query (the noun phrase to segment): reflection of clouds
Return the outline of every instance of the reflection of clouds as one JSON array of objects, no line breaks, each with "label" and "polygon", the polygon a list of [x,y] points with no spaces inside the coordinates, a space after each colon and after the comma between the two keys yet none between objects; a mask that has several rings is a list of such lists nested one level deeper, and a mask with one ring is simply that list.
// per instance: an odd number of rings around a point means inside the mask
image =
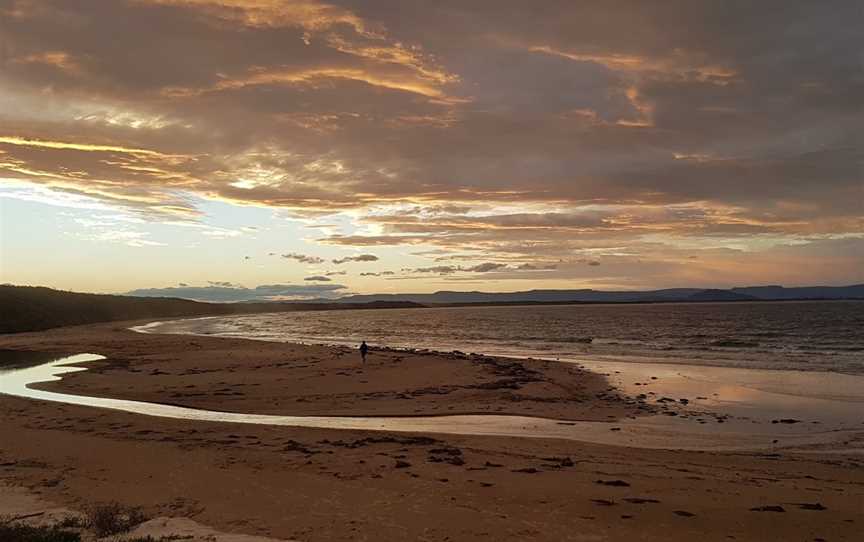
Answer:
[{"label": "reflection of clouds", "polygon": [[[749,417],[769,426],[772,419],[801,419],[806,425],[792,424],[787,427],[759,427],[753,431],[784,430],[801,432],[812,428],[810,422],[819,421],[825,424],[860,424],[860,408],[864,398],[864,377],[815,371],[796,371],[764,370],[721,367],[642,363],[586,362],[589,369],[610,373],[616,384],[627,394],[633,396],[654,391],[651,401],[664,397],[689,399],[689,403],[685,410],[697,412],[704,410],[735,416]],[[816,429],[828,430],[824,425]],[[636,382],[647,384],[637,386]]]}]

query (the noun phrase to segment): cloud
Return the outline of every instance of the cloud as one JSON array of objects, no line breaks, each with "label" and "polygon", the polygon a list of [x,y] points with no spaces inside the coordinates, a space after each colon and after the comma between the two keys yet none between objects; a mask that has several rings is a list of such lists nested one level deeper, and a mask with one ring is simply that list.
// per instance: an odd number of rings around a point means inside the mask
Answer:
[{"label": "cloud", "polygon": [[477,265],[465,267],[461,266],[444,265],[407,269],[406,270],[412,273],[432,273],[446,275],[459,272],[478,273],[486,273],[508,269],[519,270],[537,270],[536,266],[522,265],[511,269],[506,263],[486,262]]},{"label": "cloud", "polygon": [[329,282],[333,279],[331,279],[329,277],[321,275],[318,275],[314,276],[310,276],[303,279],[306,281]]},{"label": "cloud", "polygon": [[349,262],[371,262],[380,260],[377,256],[370,254],[361,254],[363,255],[345,257],[331,260],[333,263],[338,265]]},{"label": "cloud", "polygon": [[381,271],[379,272],[361,272],[360,275],[362,277],[370,277],[391,276],[397,274],[392,271]]},{"label": "cloud", "polygon": [[483,273],[499,270],[507,268],[506,264],[489,262],[462,269],[465,271]]},{"label": "cloud", "polygon": [[173,297],[200,301],[215,302],[272,301],[285,300],[298,300],[318,298],[333,298],[347,287],[338,284],[304,285],[263,285],[252,288],[247,288],[227,282],[211,282],[209,286],[196,287],[192,286],[142,289],[130,291],[127,295],[143,297]]},{"label": "cloud", "polygon": [[403,269],[403,271],[407,271],[413,273],[432,273],[442,275],[446,275],[455,273],[461,269],[455,266],[447,265],[442,265],[440,266],[435,266],[425,267],[410,269]]},{"label": "cloud", "polygon": [[76,218],[72,221],[85,230],[81,232],[66,233],[70,236],[89,241],[118,244],[139,248],[144,247],[161,247],[167,244],[162,242],[150,239],[151,233],[136,229],[137,221],[123,215],[94,215],[87,218]]},{"label": "cloud", "polygon": [[552,263],[541,264],[529,263],[525,263],[517,266],[515,269],[525,271],[535,271],[550,270],[554,270],[558,268],[558,264]]},{"label": "cloud", "polygon": [[290,253],[288,254],[282,254],[281,256],[282,258],[295,260],[301,263],[312,264],[319,264],[324,262],[324,259],[316,256],[312,256],[295,253]]},{"label": "cloud", "polygon": [[226,239],[239,237],[243,235],[243,231],[233,230],[222,228],[208,227],[202,229],[201,233],[206,236],[217,239]]},{"label": "cloud", "polygon": [[[719,9],[711,2],[648,3],[637,0],[607,3],[548,0],[540,12],[523,2],[405,1],[398,11],[381,2],[293,0],[158,0],[70,2],[33,0],[6,2],[1,9],[3,80],[0,96],[0,178],[34,187],[13,197],[70,205],[124,208],[152,221],[202,221],[202,200],[276,209],[291,217],[316,217],[336,226],[319,234],[319,243],[355,249],[383,246],[444,251],[507,264],[509,273],[528,263],[604,257],[600,272],[613,272],[604,255],[590,255],[591,250],[634,255],[659,265],[676,259],[679,245],[721,250],[733,246],[764,255],[773,247],[801,245],[816,236],[839,238],[864,232],[860,201],[864,114],[859,1],[840,0],[827,9],[815,2],[788,0],[781,11],[770,3],[736,3]],[[124,239],[101,239],[141,246],[156,242],[129,232]],[[522,269],[567,279],[573,271],[562,265],[557,269]],[[812,275],[830,282],[840,279],[829,265]],[[212,238],[241,235],[239,229],[201,231]],[[290,254],[299,263],[321,265],[324,258]],[[725,253],[730,267],[739,253]]]},{"label": "cloud", "polygon": [[228,281],[207,281],[208,285],[215,287],[232,288],[243,288],[239,285]]}]

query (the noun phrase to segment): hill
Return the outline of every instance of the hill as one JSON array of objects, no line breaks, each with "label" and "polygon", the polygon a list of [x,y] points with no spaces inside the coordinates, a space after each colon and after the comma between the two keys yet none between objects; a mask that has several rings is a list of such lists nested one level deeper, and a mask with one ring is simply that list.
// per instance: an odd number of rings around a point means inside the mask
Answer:
[{"label": "hill", "polygon": [[163,318],[312,310],[395,308],[412,308],[422,306],[412,302],[375,301],[359,303],[305,303],[283,302],[261,303],[207,303],[174,298],[153,298],[68,292],[41,287],[2,285],[0,289],[0,333],[11,333],[43,330],[56,327],[113,321],[155,318]]},{"label": "hill", "polygon": [[760,286],[727,289],[679,288],[642,291],[604,291],[589,289],[567,290],[531,290],[507,293],[442,291],[433,293],[356,295],[340,298],[337,302],[351,303],[377,301],[408,301],[426,304],[478,304],[537,303],[602,303],[732,301],[759,300],[763,301],[794,300],[864,299],[864,284],[847,286],[829,287],[825,286],[805,287]]},{"label": "hill", "polygon": [[706,289],[691,295],[686,298],[689,301],[750,301],[757,300],[757,298],[753,296],[727,290],[717,289]]},{"label": "hill", "polygon": [[864,299],[864,284],[846,286],[821,286],[788,288],[776,285],[768,286],[757,286],[733,288],[729,291],[755,297],[759,299],[784,300],[791,299],[811,299],[815,300],[828,299]]}]

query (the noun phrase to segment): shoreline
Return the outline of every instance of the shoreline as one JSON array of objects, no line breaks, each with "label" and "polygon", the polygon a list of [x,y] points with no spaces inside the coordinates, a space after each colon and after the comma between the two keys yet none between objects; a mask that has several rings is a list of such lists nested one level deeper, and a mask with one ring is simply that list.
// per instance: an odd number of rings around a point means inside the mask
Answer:
[{"label": "shoreline", "polygon": [[[207,409],[214,405],[242,405],[237,411],[253,414],[312,415],[340,415],[399,416],[496,413],[584,421],[636,415],[649,408],[613,393],[604,376],[583,369],[574,364],[544,360],[392,349],[375,349],[370,355],[370,365],[363,366],[351,347],[264,341],[242,338],[133,332],[126,322],[73,327],[0,337],[0,348],[28,349],[71,354],[87,351],[106,356],[106,362],[88,363],[89,371],[67,375],[62,383],[48,382],[39,387],[48,391],[88,392],[115,399],[130,399]],[[256,388],[254,400],[249,393],[220,387],[225,377],[243,371],[244,380],[233,387]],[[186,393],[170,380],[197,381],[195,392]],[[299,385],[290,378],[299,378],[310,384]],[[284,388],[276,387],[273,377],[284,383]],[[310,386],[323,393],[308,394]],[[447,399],[447,406],[436,400],[439,396]],[[139,361],[139,367],[131,367],[132,361]],[[158,401],[167,397],[182,400]]]},{"label": "shoreline", "polygon": [[[595,444],[687,450],[736,450],[785,449],[811,445],[837,445],[836,451],[864,454],[864,447],[853,443],[861,430],[860,403],[864,403],[864,377],[834,373],[662,363],[662,360],[640,363],[604,360],[557,360],[383,347],[375,350],[375,356],[393,359],[388,378],[417,371],[416,359],[423,359],[429,364],[491,365],[495,371],[504,367],[508,378],[471,384],[455,383],[450,374],[442,385],[414,390],[373,390],[372,395],[390,394],[391,399],[414,399],[414,393],[444,396],[447,411],[426,410],[427,403],[408,412],[409,405],[392,400],[368,410],[368,402],[350,401],[349,406],[317,401],[319,408],[297,408],[309,400],[302,396],[275,409],[258,402],[233,402],[224,397],[229,388],[185,394],[175,392],[169,401],[161,389],[142,390],[140,379],[129,379],[126,388],[135,392],[120,392],[121,383],[104,380],[97,388],[89,377],[108,372],[96,362],[82,363],[91,371],[68,372],[62,380],[33,383],[32,389],[56,393],[71,391],[71,402],[82,404],[78,397],[95,400],[140,401],[142,406],[190,408],[204,415],[238,416],[237,422],[364,430],[381,431],[493,435],[532,438],[560,438]],[[218,345],[230,340],[239,351],[251,350],[253,343],[280,345],[293,355],[311,350],[319,356],[350,356],[354,350],[341,345],[303,343],[180,333],[155,333],[149,330],[163,323],[159,321],[111,329],[116,332],[155,337],[198,338]],[[540,381],[556,387],[561,383],[545,374],[549,367],[574,369],[578,379],[592,381],[592,391],[575,400],[582,408],[568,409],[568,398],[559,396],[521,397],[508,391]],[[504,391],[478,409],[473,402],[450,404],[453,391],[461,388],[487,392]],[[319,397],[327,398],[328,383],[322,380]],[[368,399],[357,387],[346,395]],[[529,424],[522,431],[512,426],[511,420]],[[561,431],[549,424],[574,426],[572,431]],[[475,424],[482,418],[487,424],[480,431]],[[344,369],[335,371],[336,376],[351,376]],[[599,406],[608,407],[601,415],[594,411]],[[837,395],[837,389],[846,390],[847,395]],[[255,417],[272,417],[272,423]],[[533,404],[523,409],[523,399]],[[189,400],[204,395],[208,400]],[[537,367],[544,367],[537,379]],[[335,402],[344,401],[345,392]]]},{"label": "shoreline", "polygon": [[[578,358],[556,358],[528,356],[523,353],[467,354],[460,350],[447,351],[421,348],[383,346],[378,351],[442,356],[461,355],[469,359],[473,357],[491,357],[525,363],[535,362],[572,364],[581,369],[616,381],[615,385],[629,396],[637,396],[642,390],[623,381],[623,376],[616,379],[614,375],[625,375],[649,380],[651,371],[681,371],[686,375],[714,373],[735,381],[735,376],[750,374],[750,378],[741,378],[745,385],[761,392],[819,399],[858,403],[864,403],[864,374],[825,370],[806,370],[770,367],[753,367],[715,363],[693,363],[683,358],[673,358],[627,355],[588,354]],[[147,334],[181,335],[216,338],[226,338],[305,346],[317,346],[329,348],[347,348],[345,343],[317,342],[303,342],[290,338],[282,340],[255,337],[181,332],[157,332],[158,328],[165,323],[192,320],[219,319],[225,316],[208,317],[189,319],[184,318],[152,322],[127,328],[131,331]],[[788,385],[792,381],[798,381],[794,389],[779,389],[771,380],[781,381]],[[836,392],[838,388],[847,390],[846,394],[826,393],[814,393],[813,390],[832,390]]]},{"label": "shoreline", "polygon": [[[857,350],[841,349],[836,351],[804,350],[793,348],[787,351],[775,345],[753,343],[750,348],[709,344],[702,345],[662,343],[656,344],[617,338],[613,336],[596,336],[567,341],[552,339],[542,348],[532,348],[487,337],[477,340],[442,339],[431,341],[410,333],[402,335],[397,333],[379,348],[384,350],[408,352],[430,352],[442,354],[483,352],[481,355],[517,360],[538,360],[573,363],[595,363],[672,364],[686,366],[731,368],[812,373],[831,373],[864,377],[864,366]],[[316,335],[308,330],[292,333],[274,326],[279,323],[267,319],[291,317],[283,313],[222,315],[187,318],[183,317],[150,321],[130,329],[143,333],[186,335],[190,336],[238,338],[269,342],[338,347],[359,345],[362,335],[335,338],[331,332]],[[326,319],[321,324],[331,327],[349,323],[338,320],[331,322]],[[259,333],[246,331],[251,324],[265,330]],[[216,321],[219,329],[208,328],[207,321]]]},{"label": "shoreline", "polygon": [[[823,425],[824,421],[810,422],[821,427],[803,430],[786,426],[806,422],[795,418],[781,418],[755,432],[748,424],[756,423],[751,416],[731,413],[720,414],[703,411],[662,409],[646,417],[601,421],[578,421],[518,414],[479,412],[474,413],[371,415],[357,413],[335,416],[317,414],[297,415],[272,415],[192,408],[164,401],[150,402],[108,398],[84,394],[66,394],[52,389],[62,389],[63,376],[88,371],[87,365],[106,360],[102,355],[79,354],[26,368],[12,369],[0,383],[0,394],[30,399],[114,410],[145,416],[236,424],[301,427],[326,429],[442,435],[487,436],[573,440],[577,442],[652,449],[722,451],[792,450],[810,446],[819,446],[832,453],[864,453],[864,446],[853,446],[858,436],[864,436],[864,428],[858,427],[859,411],[846,412],[846,424]],[[698,424],[706,424],[705,419],[715,415],[714,422],[726,425],[701,429],[688,420],[696,417]],[[671,401],[663,397],[657,403]],[[665,419],[661,414],[673,416]]]},{"label": "shoreline", "polygon": [[[772,450],[723,452],[635,448],[557,439],[269,426],[147,417],[124,412],[0,395],[0,495],[9,487],[27,491],[47,501],[78,510],[109,500],[142,508],[149,517],[185,517],[223,532],[311,542],[357,539],[357,533],[376,533],[383,527],[396,539],[478,540],[507,538],[540,541],[626,539],[679,542],[699,537],[707,541],[785,539],[857,540],[864,501],[864,457],[818,444]],[[563,413],[601,423],[647,413],[627,404],[622,390],[609,392],[619,375],[604,376],[556,363],[475,362],[429,354],[375,353],[366,369],[346,350],[246,340],[134,333],[115,323],[0,337],[0,349],[108,353],[108,360],[40,388],[142,399],[188,393],[180,402],[194,408],[217,404],[230,411],[269,410],[280,413],[405,412],[448,413],[475,403],[485,412]],[[774,429],[796,432],[802,424],[775,424]],[[718,432],[734,422],[700,425]],[[657,374],[659,383],[675,375]],[[568,390],[548,380],[576,386]]]},{"label": "shoreline", "polygon": [[[621,364],[638,365],[666,365],[699,368],[706,367],[712,368],[785,373],[801,373],[832,374],[856,377],[864,377],[864,373],[847,372],[828,369],[804,369],[777,367],[755,367],[706,362],[696,363],[683,357],[652,357],[647,355],[629,354],[580,354],[581,357],[536,357],[526,351],[514,353],[467,353],[467,355],[476,355],[520,361],[537,361],[583,365]],[[199,337],[224,338],[310,346],[341,348],[349,347],[353,342],[302,341],[295,338],[280,339],[185,332],[165,332],[151,331],[146,327],[176,322],[228,318],[253,315],[219,315],[190,318],[180,318],[154,321],[140,326],[133,326],[127,329],[138,333],[158,335],[182,335]],[[464,350],[439,350],[428,348],[417,348],[397,346],[372,347],[383,351],[410,353],[429,353],[439,355],[450,355],[455,352],[466,354]]]},{"label": "shoreline", "polygon": [[[646,419],[620,420],[601,422],[584,422],[511,414],[468,413],[431,415],[365,416],[361,414],[338,416],[307,415],[303,416],[247,414],[225,411],[194,409],[162,402],[154,403],[61,393],[42,389],[46,383],[55,382],[62,388],[63,376],[87,371],[85,364],[102,361],[104,357],[91,354],[80,354],[5,373],[0,383],[0,394],[29,399],[121,411],[138,415],[219,423],[301,427],[325,429],[424,434],[434,435],[489,436],[573,440],[584,443],[605,444],[638,448],[711,451],[755,451],[761,449],[776,450],[778,439],[771,441],[765,433],[756,438],[751,432],[727,432],[719,434],[714,429],[696,434],[693,426],[662,423],[662,417],[650,416]],[[851,442],[861,430],[838,428],[816,432],[771,431],[770,436],[783,438],[783,448],[819,445],[825,446]],[[678,440],[672,447],[667,440],[673,436]],[[717,422],[731,419],[726,415]],[[853,452],[864,452],[863,448]]]}]

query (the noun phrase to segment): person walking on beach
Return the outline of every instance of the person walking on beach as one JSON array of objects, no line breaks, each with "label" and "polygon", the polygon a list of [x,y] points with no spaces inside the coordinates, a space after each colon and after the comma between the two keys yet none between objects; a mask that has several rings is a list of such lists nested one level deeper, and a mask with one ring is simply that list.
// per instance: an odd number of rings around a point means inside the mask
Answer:
[{"label": "person walking on beach", "polygon": [[367,355],[369,348],[365,341],[362,341],[362,342],[359,348],[360,353],[362,358],[362,361],[365,365]]}]

